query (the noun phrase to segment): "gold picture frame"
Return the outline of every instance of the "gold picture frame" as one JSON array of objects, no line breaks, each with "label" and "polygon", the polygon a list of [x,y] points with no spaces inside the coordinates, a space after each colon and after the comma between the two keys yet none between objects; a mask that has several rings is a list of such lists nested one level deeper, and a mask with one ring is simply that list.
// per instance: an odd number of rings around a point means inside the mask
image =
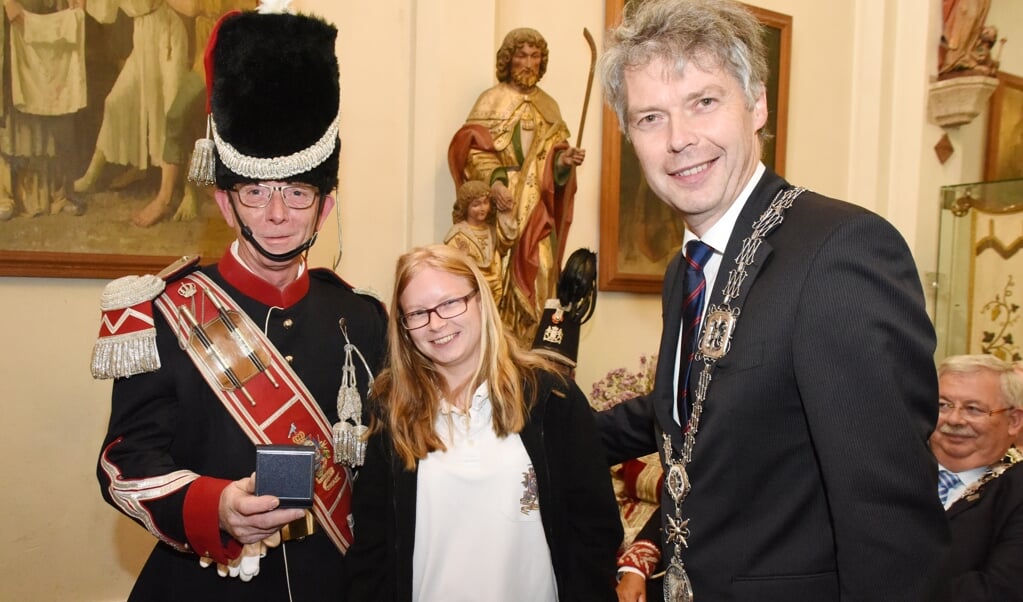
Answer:
[{"label": "gold picture frame", "polygon": [[[631,145],[621,135],[617,118],[611,109],[605,105],[603,113],[602,172],[600,210],[600,228],[598,284],[599,290],[641,293],[657,293],[661,291],[664,269],[681,243],[684,226],[681,219],[651,192],[646,185]],[[767,128],[772,135],[764,147],[764,162],[778,174],[784,174],[792,27],[792,16],[752,6],[747,6],[765,26],[769,52],[770,74],[767,89],[769,113]],[[621,22],[625,0],[606,0],[606,24],[609,29]]]}]

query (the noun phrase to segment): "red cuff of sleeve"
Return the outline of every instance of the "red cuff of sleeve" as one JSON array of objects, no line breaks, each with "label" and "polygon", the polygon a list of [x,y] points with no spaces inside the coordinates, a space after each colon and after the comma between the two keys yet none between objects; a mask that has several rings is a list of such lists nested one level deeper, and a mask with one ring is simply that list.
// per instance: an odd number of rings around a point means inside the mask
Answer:
[{"label": "red cuff of sleeve", "polygon": [[648,578],[653,574],[660,560],[661,553],[659,548],[653,541],[647,540],[636,540],[618,559],[618,567],[630,567],[636,569]]},{"label": "red cuff of sleeve", "polygon": [[200,477],[191,483],[185,497],[183,509],[183,520],[186,537],[193,550],[201,556],[210,558],[221,564],[225,564],[231,559],[237,558],[241,552],[241,543],[222,532],[219,526],[219,502],[221,493],[232,481],[208,477]]}]

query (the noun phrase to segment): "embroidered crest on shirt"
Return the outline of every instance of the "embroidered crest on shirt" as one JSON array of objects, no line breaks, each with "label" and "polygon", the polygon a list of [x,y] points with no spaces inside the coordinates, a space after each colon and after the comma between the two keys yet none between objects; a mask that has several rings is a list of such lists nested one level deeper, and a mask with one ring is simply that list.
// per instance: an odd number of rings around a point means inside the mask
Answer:
[{"label": "embroidered crest on shirt", "polygon": [[520,512],[524,515],[528,515],[530,512],[538,510],[538,503],[537,484],[535,470],[531,464],[527,471],[523,473],[523,479],[521,483],[524,487],[523,493],[520,499]]}]

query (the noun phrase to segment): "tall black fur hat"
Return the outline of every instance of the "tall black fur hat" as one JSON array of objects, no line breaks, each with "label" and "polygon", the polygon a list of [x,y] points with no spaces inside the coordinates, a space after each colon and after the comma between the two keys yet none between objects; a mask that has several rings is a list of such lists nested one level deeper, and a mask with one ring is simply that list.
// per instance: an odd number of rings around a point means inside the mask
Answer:
[{"label": "tall black fur hat", "polygon": [[213,141],[216,149],[215,182],[219,188],[228,189],[239,183],[265,180],[298,181],[314,185],[325,193],[337,188],[340,141],[337,131],[340,95],[338,62],[335,53],[336,27],[312,16],[281,13],[234,12],[223,17],[211,35],[205,56]]}]

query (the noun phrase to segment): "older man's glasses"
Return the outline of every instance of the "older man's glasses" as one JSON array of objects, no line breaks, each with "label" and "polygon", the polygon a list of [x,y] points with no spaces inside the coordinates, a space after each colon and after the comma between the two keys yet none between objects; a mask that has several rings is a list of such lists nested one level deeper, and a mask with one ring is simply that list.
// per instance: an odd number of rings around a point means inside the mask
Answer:
[{"label": "older man's glasses", "polygon": [[468,308],[468,301],[478,293],[475,290],[466,295],[446,301],[432,308],[418,310],[404,314],[400,317],[401,322],[405,329],[410,330],[415,330],[429,325],[431,314],[435,314],[442,319],[450,319],[464,314]]},{"label": "older man's glasses", "polygon": [[234,189],[241,204],[250,208],[260,209],[269,205],[275,192],[280,192],[284,204],[289,208],[298,210],[310,208],[315,202],[319,194],[317,187],[301,184],[291,184],[274,186],[258,183],[240,185]]},{"label": "older man's glasses", "polygon": [[989,410],[974,404],[968,404],[963,406],[944,400],[940,400],[938,404],[939,413],[943,415],[951,414],[954,410],[958,409],[963,417],[970,420],[977,420],[995,415],[1012,410],[1012,406],[996,410]]}]

